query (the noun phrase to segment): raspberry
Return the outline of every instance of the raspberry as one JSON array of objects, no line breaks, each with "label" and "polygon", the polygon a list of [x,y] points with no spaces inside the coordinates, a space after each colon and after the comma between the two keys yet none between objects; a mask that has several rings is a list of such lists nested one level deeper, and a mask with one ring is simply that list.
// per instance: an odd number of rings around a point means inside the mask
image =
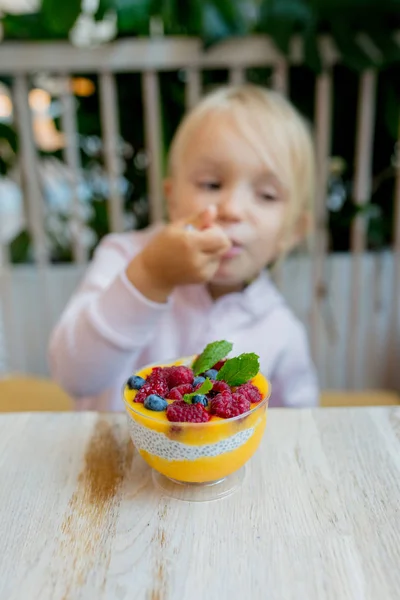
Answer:
[{"label": "raspberry", "polygon": [[193,371],[189,367],[181,366],[173,366],[167,368],[166,371],[167,382],[170,389],[171,389],[184,384],[192,384],[194,377]]},{"label": "raspberry", "polygon": [[247,398],[240,394],[236,393],[235,393],[233,394],[232,395],[232,400],[235,407],[235,411],[238,410],[237,414],[242,414],[249,411],[251,407],[251,403],[250,402]]},{"label": "raspberry", "polygon": [[169,421],[176,422],[185,422],[200,423],[209,421],[210,416],[206,409],[200,404],[188,404],[183,401],[176,401],[167,407],[166,415]]},{"label": "raspberry", "polygon": [[219,394],[225,392],[229,393],[231,396],[231,389],[229,385],[226,382],[222,381],[217,381],[213,382],[213,387],[211,391],[209,392],[208,397],[213,398]]},{"label": "raspberry", "polygon": [[178,386],[174,389],[178,389],[179,391],[182,395],[191,393],[194,391],[193,388],[192,384],[183,384]]},{"label": "raspberry", "polygon": [[143,403],[147,396],[154,394],[164,398],[168,393],[168,388],[167,384],[165,380],[160,379],[159,381],[152,382],[148,381],[144,384],[135,397],[135,402],[139,403]]},{"label": "raspberry", "polygon": [[236,393],[237,393],[243,396],[251,403],[256,403],[262,401],[262,396],[260,391],[257,387],[250,383],[247,383],[240,386],[236,389]]},{"label": "raspberry", "polygon": [[222,418],[233,418],[250,410],[250,401],[242,395],[235,393],[232,395],[227,392],[223,392],[216,396],[211,402],[210,409],[211,413]]},{"label": "raspberry", "polygon": [[159,381],[163,381],[167,382],[167,378],[168,372],[167,368],[159,367],[154,367],[149,375],[146,379],[146,383],[158,383]]},{"label": "raspberry", "polygon": [[178,387],[174,388],[168,393],[168,399],[180,401],[184,400],[183,399],[183,397],[181,393],[179,392]]},{"label": "raspberry", "polygon": [[223,359],[219,361],[211,368],[214,370],[215,370],[219,371],[225,363],[227,359]]},{"label": "raspberry", "polygon": [[191,384],[183,384],[172,388],[168,394],[168,398],[171,399],[178,400],[182,400],[184,394],[189,394],[193,392],[193,388]]},{"label": "raspberry", "polygon": [[230,407],[232,400],[232,396],[230,392],[224,391],[223,392],[214,397],[211,401],[210,408],[210,413],[219,416],[223,416],[219,413],[223,411],[224,406]]}]

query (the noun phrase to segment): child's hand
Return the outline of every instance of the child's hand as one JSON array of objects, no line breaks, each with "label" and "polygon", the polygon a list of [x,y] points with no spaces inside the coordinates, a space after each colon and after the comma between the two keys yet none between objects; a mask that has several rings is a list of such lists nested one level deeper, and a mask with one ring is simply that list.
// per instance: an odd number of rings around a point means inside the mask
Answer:
[{"label": "child's hand", "polygon": [[185,221],[176,222],[165,226],[159,234],[155,236],[139,255],[135,257],[127,267],[126,274],[133,285],[144,295],[153,301],[164,302],[176,286],[188,284],[201,283],[209,281],[217,271],[221,257],[231,248],[231,242],[223,231],[216,223],[216,207],[209,207],[197,216]]}]

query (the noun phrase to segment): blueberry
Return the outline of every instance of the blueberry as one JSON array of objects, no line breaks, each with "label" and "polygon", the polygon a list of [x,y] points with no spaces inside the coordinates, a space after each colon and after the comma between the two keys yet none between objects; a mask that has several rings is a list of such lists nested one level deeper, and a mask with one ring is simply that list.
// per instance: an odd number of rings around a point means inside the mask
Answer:
[{"label": "blueberry", "polygon": [[148,409],[149,410],[156,411],[160,412],[166,409],[168,405],[167,401],[163,398],[162,397],[155,394],[150,394],[152,395],[147,396],[145,400],[144,401],[144,407]]},{"label": "blueberry", "polygon": [[139,376],[131,376],[127,381],[127,385],[129,389],[140,390],[143,386],[145,383],[145,379]]},{"label": "blueberry", "polygon": [[208,400],[206,396],[204,395],[198,394],[192,397],[192,404],[201,404],[206,407],[208,404]]},{"label": "blueberry", "polygon": [[198,376],[194,378],[193,385],[194,387],[198,385],[203,383],[205,380],[205,378],[201,376]]},{"label": "blueberry", "polygon": [[211,369],[207,371],[203,374],[211,380],[216,380],[218,373],[218,371],[214,369]]}]

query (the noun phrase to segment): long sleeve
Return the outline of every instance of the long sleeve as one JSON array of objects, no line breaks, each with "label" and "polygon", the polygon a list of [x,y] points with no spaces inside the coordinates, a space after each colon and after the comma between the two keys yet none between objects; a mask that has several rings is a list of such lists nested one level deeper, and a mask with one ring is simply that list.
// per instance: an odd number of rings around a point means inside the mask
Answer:
[{"label": "long sleeve", "polygon": [[79,289],[67,306],[52,334],[49,347],[49,359],[51,374],[69,394],[75,397],[94,396],[115,385],[123,373],[129,372],[138,354],[149,342],[156,332],[159,321],[169,308],[168,304],[159,304],[149,301],[134,288],[125,275],[125,270],[129,261],[140,248],[130,248],[130,256],[125,246],[119,242],[119,236],[109,236],[99,245],[91,265]]},{"label": "long sleeve", "polygon": [[317,406],[319,403],[319,388],[316,373],[311,358],[306,334],[302,326],[298,323],[293,321],[285,341],[284,347],[279,356],[271,378],[271,382],[274,396],[281,405],[296,408]]}]

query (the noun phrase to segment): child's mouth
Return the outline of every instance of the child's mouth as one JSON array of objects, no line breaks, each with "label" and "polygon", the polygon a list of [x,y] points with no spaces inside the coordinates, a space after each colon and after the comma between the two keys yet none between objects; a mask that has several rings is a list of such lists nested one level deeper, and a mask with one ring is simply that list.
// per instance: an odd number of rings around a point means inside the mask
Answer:
[{"label": "child's mouth", "polygon": [[223,260],[231,259],[236,257],[240,255],[241,254],[243,250],[243,246],[235,242],[232,242],[232,246],[231,247],[222,257]]}]

